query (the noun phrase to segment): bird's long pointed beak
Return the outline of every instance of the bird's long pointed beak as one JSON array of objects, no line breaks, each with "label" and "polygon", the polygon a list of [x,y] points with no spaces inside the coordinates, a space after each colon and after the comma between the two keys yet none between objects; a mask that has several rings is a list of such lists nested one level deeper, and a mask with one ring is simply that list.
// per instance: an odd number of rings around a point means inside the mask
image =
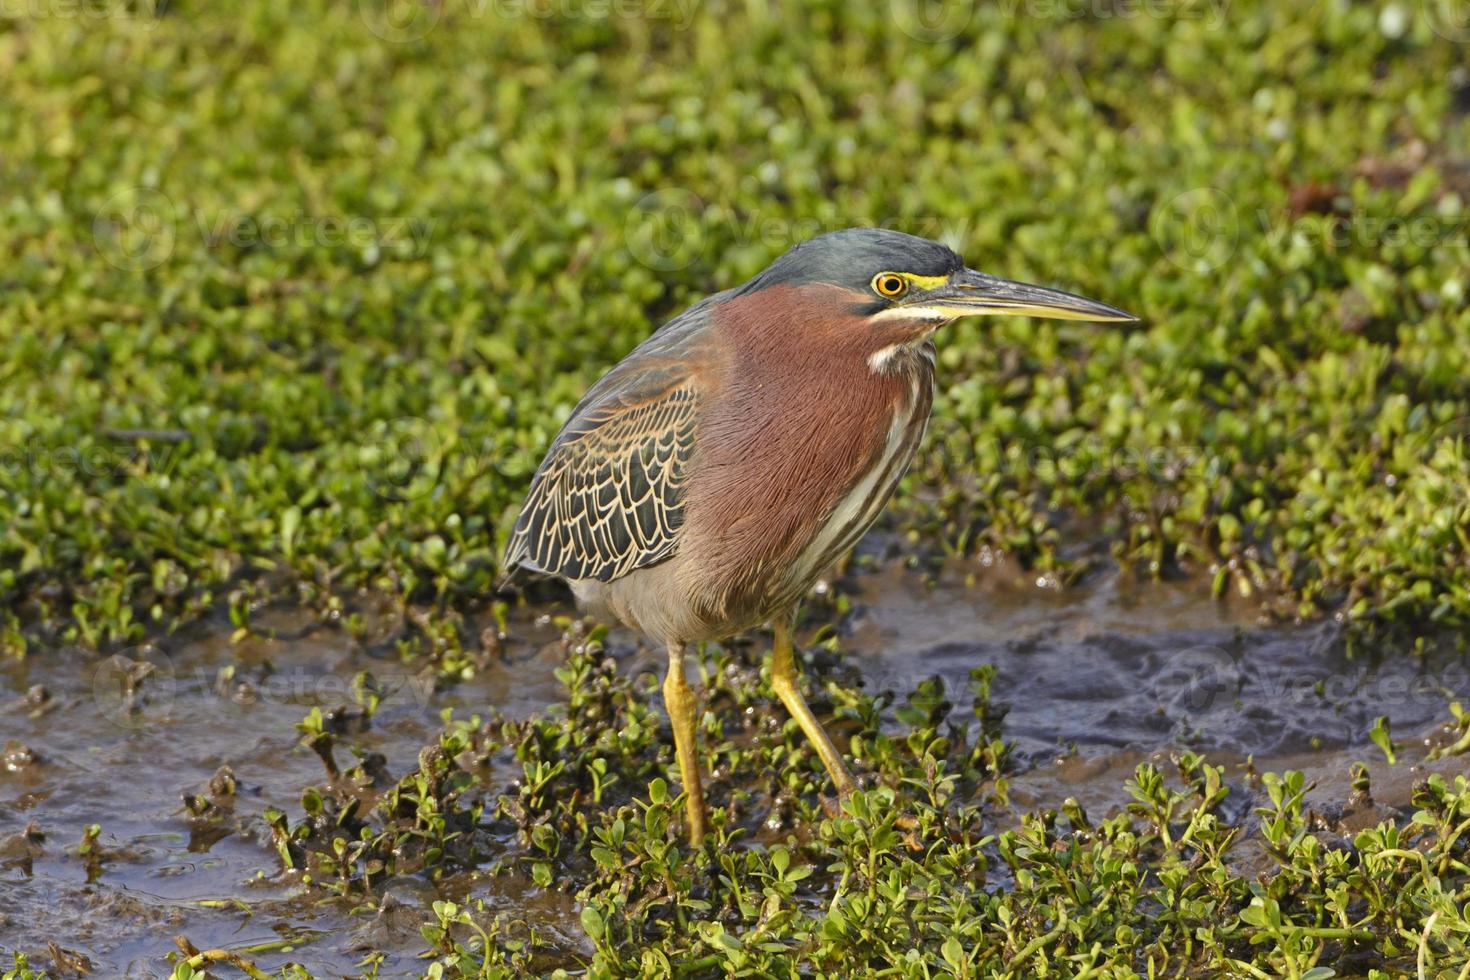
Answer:
[{"label": "bird's long pointed beak", "polygon": [[1097,321],[1137,321],[1136,316],[1100,302],[1063,291],[995,277],[968,268],[951,275],[947,282],[916,301],[926,307],[938,307],[956,316],[983,315],[1025,315],[1043,318]]}]

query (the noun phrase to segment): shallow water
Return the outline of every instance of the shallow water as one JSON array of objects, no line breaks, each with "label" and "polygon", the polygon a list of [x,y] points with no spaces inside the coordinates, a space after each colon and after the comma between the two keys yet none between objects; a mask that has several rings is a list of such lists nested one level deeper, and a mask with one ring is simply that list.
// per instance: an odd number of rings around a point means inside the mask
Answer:
[{"label": "shallow water", "polygon": [[[258,816],[269,806],[298,815],[302,788],[322,782],[321,761],[298,745],[297,723],[310,708],[351,704],[350,679],[366,668],[390,691],[368,731],[341,739],[343,747],[382,753],[395,777],[415,765],[419,749],[436,736],[444,707],[466,714],[492,704],[513,718],[537,711],[559,696],[560,631],[543,614],[570,609],[553,605],[517,613],[503,652],[472,680],[443,691],[390,656],[365,652],[338,631],[316,630],[287,611],[263,615],[255,625],[277,635],[230,644],[228,624],[212,623],[127,656],[153,665],[140,710],[128,712],[119,695],[125,662],[64,650],[38,652],[1,668],[0,742],[8,745],[0,780],[0,950],[22,949],[48,967],[47,942],[86,956],[96,975],[167,976],[172,937],[184,933],[198,948],[280,946],[251,956],[265,968],[295,959],[323,975],[350,973],[368,948],[387,950],[384,977],[413,972],[422,910],[437,896],[430,884],[410,878],[391,883],[386,911],[350,914],[343,902],[311,900],[282,878]],[[1123,781],[1140,761],[1189,747],[1236,765],[1253,755],[1257,768],[1303,768],[1340,800],[1351,760],[1380,757],[1365,739],[1373,717],[1387,714],[1397,740],[1431,733],[1451,697],[1470,697],[1470,673],[1459,655],[1347,658],[1332,622],[1302,627],[1259,627],[1250,612],[1211,601],[1198,583],[1134,585],[1115,573],[1061,592],[976,564],[955,563],[929,577],[895,566],[845,582],[853,604],[838,626],[847,664],[862,674],[869,689],[905,693],[930,674],[962,693],[971,668],[987,662],[998,668],[993,695],[1011,707],[1003,726],[1022,768],[1010,790],[1016,807],[1056,806],[1068,795],[1099,811],[1122,801]],[[495,908],[523,908],[576,951],[579,933],[573,901],[510,876],[484,882],[465,875],[444,888],[485,898]],[[234,818],[222,831],[193,823],[183,802],[227,763],[239,782]],[[657,666],[660,654],[615,631],[609,645],[630,670]],[[75,847],[93,822],[110,857],[93,883]],[[1406,795],[1412,769],[1401,765],[1374,796]],[[35,685],[50,693],[49,706],[36,707]],[[24,835],[29,823],[45,838]]]}]

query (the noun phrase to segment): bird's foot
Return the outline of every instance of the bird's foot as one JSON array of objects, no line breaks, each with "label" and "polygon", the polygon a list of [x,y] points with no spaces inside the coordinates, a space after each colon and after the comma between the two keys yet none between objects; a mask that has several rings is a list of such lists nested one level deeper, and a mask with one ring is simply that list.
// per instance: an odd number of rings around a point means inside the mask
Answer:
[{"label": "bird's foot", "polygon": [[835,820],[843,816],[841,803],[845,795],[830,797],[818,793],[818,800],[827,818]]}]

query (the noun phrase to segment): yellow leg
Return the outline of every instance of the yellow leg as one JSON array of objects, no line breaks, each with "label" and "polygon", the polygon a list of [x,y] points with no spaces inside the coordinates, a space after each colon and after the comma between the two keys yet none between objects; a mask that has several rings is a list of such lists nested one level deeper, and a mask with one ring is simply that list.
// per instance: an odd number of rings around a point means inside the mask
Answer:
[{"label": "yellow leg", "polygon": [[788,612],[773,620],[774,644],[771,674],[773,688],[817,751],[838,790],[840,796],[845,797],[856,790],[856,784],[843,759],[808,706],[801,694],[799,676],[795,664],[793,647],[791,638],[792,614]]},{"label": "yellow leg", "polygon": [[705,832],[705,812],[696,739],[696,699],[686,680],[683,661],[684,647],[679,644],[670,644],[668,648],[669,668],[663,687],[665,701],[675,739],[676,752],[686,799],[689,838],[692,845],[701,846]]}]

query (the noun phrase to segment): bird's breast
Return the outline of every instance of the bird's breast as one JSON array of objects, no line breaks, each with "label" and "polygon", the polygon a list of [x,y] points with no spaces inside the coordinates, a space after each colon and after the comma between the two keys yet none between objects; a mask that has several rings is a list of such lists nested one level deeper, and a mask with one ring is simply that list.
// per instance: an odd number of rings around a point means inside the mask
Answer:
[{"label": "bird's breast", "polygon": [[921,440],[932,404],[932,374],[927,360],[915,355],[877,375],[863,362],[846,374],[837,366],[766,376],[729,393],[707,420],[700,458],[692,475],[686,530],[695,552],[688,566],[699,570],[699,581],[688,583],[703,616],[741,629],[768,618],[803,595],[826,568],[853,546],[877,518],[909,464]]},{"label": "bird's breast", "polygon": [[909,386],[908,394],[895,402],[881,447],[866,463],[851,486],[839,499],[810,541],[802,550],[787,575],[781,591],[794,601],[810,589],[818,577],[856,544],[876,520],[911,463],[926,429],[932,405],[932,382],[930,373],[915,367],[902,373]]}]

